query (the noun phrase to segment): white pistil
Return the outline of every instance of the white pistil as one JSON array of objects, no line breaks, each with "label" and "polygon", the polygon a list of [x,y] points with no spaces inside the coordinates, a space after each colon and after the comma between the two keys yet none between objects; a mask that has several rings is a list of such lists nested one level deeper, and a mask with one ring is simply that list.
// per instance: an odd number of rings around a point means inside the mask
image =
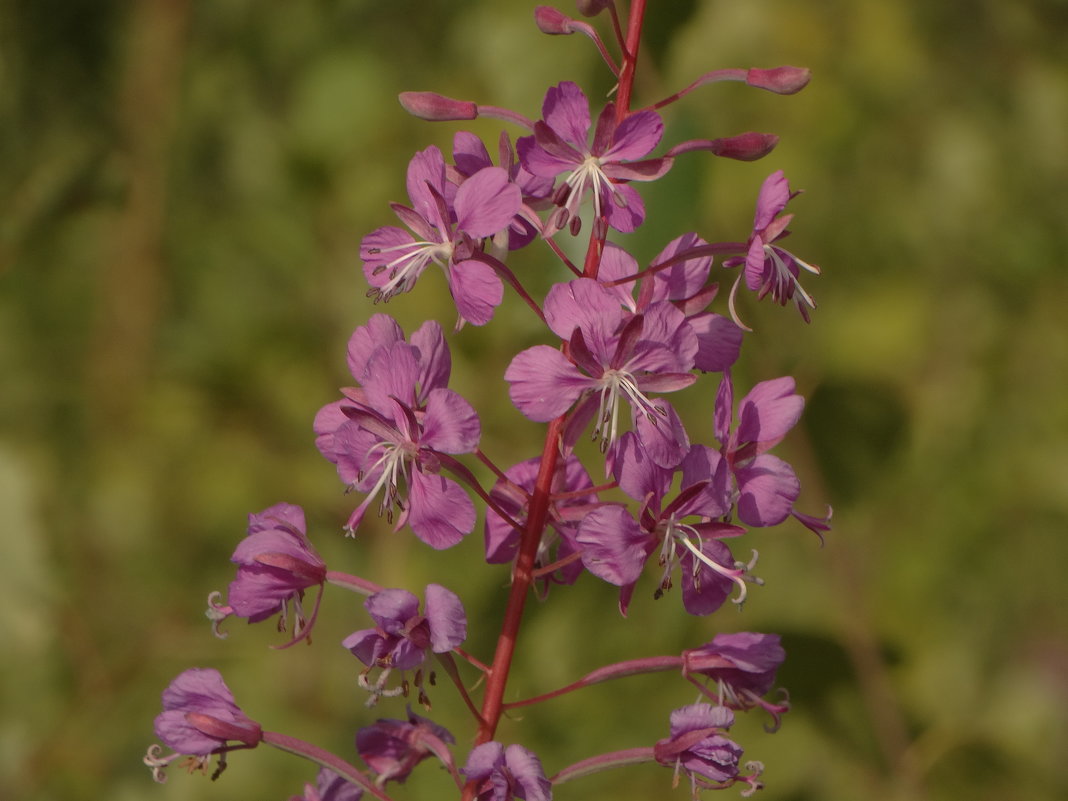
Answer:
[{"label": "white pistil", "polygon": [[380,441],[371,448],[369,453],[380,449],[382,454],[367,472],[373,473],[377,469],[381,467],[381,473],[375,484],[367,495],[367,504],[384,488],[387,488],[380,502],[379,509],[379,515],[390,512],[392,504],[396,501],[398,484],[400,476],[404,474],[404,464],[409,455],[405,448],[401,445],[384,441]]},{"label": "white pistil", "polygon": [[[601,386],[600,402],[597,415],[597,421],[594,431],[594,439],[602,438],[602,451],[617,440],[618,431],[619,404],[621,397],[625,397],[635,409],[640,410],[652,424],[656,425],[657,417],[666,415],[664,410],[653,403],[638,387],[632,374],[622,369],[611,369],[605,371],[600,380]],[[608,430],[605,437],[606,426]]]},{"label": "white pistil", "polygon": [[416,241],[411,243],[376,249],[375,253],[388,253],[401,250],[401,256],[375,269],[376,274],[387,270],[390,278],[385,285],[372,291],[383,301],[387,301],[396,294],[410,290],[419,276],[431,261],[444,267],[452,257],[452,245],[448,242],[438,243],[426,241]]}]

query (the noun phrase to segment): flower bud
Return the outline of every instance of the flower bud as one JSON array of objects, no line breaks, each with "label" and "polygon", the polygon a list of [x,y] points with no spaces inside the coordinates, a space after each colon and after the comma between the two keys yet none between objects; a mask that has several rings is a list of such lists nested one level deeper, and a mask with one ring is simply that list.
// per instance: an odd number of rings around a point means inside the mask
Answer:
[{"label": "flower bud", "polygon": [[430,121],[471,120],[479,117],[477,104],[471,101],[461,101],[430,92],[404,92],[399,95],[399,100],[403,108],[413,116]]},{"label": "flower bud", "polygon": [[811,77],[810,69],[790,66],[782,66],[777,68],[767,69],[760,69],[754,68],[747,70],[746,81],[748,85],[785,95],[797,93],[807,85]]},{"label": "flower bud", "polygon": [[535,21],[540,31],[549,35],[568,35],[574,32],[572,25],[573,20],[557,9],[547,6],[540,6],[535,9]]},{"label": "flower bud", "polygon": [[753,132],[748,132],[736,136],[717,139],[712,141],[710,149],[715,155],[742,161],[755,161],[769,154],[775,148],[780,138],[773,134],[765,134]]}]

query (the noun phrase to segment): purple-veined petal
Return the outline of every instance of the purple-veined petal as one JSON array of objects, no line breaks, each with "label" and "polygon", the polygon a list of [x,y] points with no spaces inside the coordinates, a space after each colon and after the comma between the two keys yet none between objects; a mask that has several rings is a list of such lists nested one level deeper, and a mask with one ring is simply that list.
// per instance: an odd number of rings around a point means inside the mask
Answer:
[{"label": "purple-veined petal", "polygon": [[[707,283],[712,263],[712,256],[706,255],[686,259],[654,274],[651,301],[688,299],[698,293]],[[670,242],[653,261],[653,265],[666,263],[680,254],[697,247],[707,245],[706,241],[694,233],[687,233]]]},{"label": "purple-veined petal", "polygon": [[505,750],[504,761],[515,783],[519,785],[521,792],[516,793],[517,797],[521,798],[525,801],[550,801],[552,796],[550,783],[545,776],[540,760],[534,753],[519,745],[511,744]]},{"label": "purple-veined petal", "polygon": [[509,396],[518,410],[534,422],[548,422],[563,414],[575,403],[584,390],[592,386],[592,380],[581,374],[559,350],[546,345],[537,345],[518,354],[509,365],[504,376],[509,383]]},{"label": "purple-veined petal", "polygon": [[408,620],[419,615],[419,601],[415,595],[405,590],[396,588],[390,588],[379,591],[367,598],[364,603],[365,608],[381,629],[391,634],[401,635],[404,627]]},{"label": "purple-veined petal", "polygon": [[697,337],[698,347],[694,362],[696,368],[705,372],[722,371],[733,365],[738,359],[743,338],[743,331],[730,319],[714,313],[704,312],[688,318],[689,325]]},{"label": "purple-veined petal", "polygon": [[613,504],[598,508],[586,516],[580,525],[576,540],[582,548],[582,561],[587,570],[611,584],[622,586],[633,584],[640,575],[647,559],[655,546],[655,542],[638,524],[623,506]]},{"label": "purple-veined petal", "polygon": [[364,373],[373,353],[380,347],[387,346],[404,339],[403,331],[395,319],[388,315],[379,313],[372,316],[367,323],[356,328],[349,340],[347,348],[347,361],[350,372],[357,381],[362,383]]},{"label": "purple-veined petal", "polygon": [[769,225],[776,216],[784,210],[790,197],[789,185],[782,170],[777,170],[767,177],[763,183],[759,192],[753,226],[754,231],[762,231]]},{"label": "purple-veined petal", "polygon": [[663,123],[659,113],[647,110],[633,113],[626,117],[615,130],[613,143],[607,150],[599,154],[602,160],[611,162],[632,161],[644,158],[658,145],[663,133]]},{"label": "purple-veined petal", "polygon": [[665,414],[656,416],[655,424],[645,415],[633,410],[634,428],[644,448],[654,463],[664,468],[670,469],[676,467],[683,459],[691,447],[688,435],[679,416],[671,404],[662,399],[657,399],[654,404],[664,410]]},{"label": "purple-veined petal", "polygon": [[464,536],[473,530],[476,520],[476,515],[473,503],[461,487],[453,481],[438,475],[430,475],[417,470],[411,475],[409,491],[409,512],[407,521],[414,533],[425,543],[438,550],[452,547],[461,541]]},{"label": "purple-veined petal", "polygon": [[424,150],[416,153],[409,163],[406,179],[407,191],[415,211],[440,230],[445,230],[449,224],[450,220],[441,220],[438,204],[431,189],[436,190],[441,196],[445,195],[446,176],[444,159],[440,150],[435,146],[430,146]]},{"label": "purple-veined petal", "polygon": [[470,259],[455,263],[450,263],[447,270],[449,286],[459,314],[463,319],[475,325],[484,325],[492,319],[495,310],[503,298],[503,286],[499,277],[492,268],[480,261]]},{"label": "purple-veined petal", "polygon": [[[720,608],[729,597],[736,585],[733,581],[715,570],[702,563],[698,563],[696,578],[694,574],[694,565],[696,558],[689,552],[680,561],[682,585],[682,598],[684,607],[689,614],[700,616],[710,614]],[[700,543],[700,549],[706,557],[727,569],[733,569],[733,558],[728,546],[717,540],[705,540]]]},{"label": "purple-veined petal", "polygon": [[416,385],[420,375],[419,364],[419,353],[415,347],[403,340],[380,348],[373,353],[367,364],[362,381],[368,404],[381,415],[388,419],[395,419],[396,413],[394,403],[398,402],[409,407],[414,407],[416,403]]},{"label": "purple-veined petal", "polygon": [[467,401],[454,391],[446,389],[434,389],[427,398],[427,405],[420,444],[438,451],[451,454],[469,453],[476,450],[480,436],[480,423],[477,414]]},{"label": "purple-veined petal", "polygon": [[465,131],[460,131],[453,135],[453,161],[458,171],[465,176],[471,176],[484,167],[493,166],[489,153],[481,139],[475,134]]},{"label": "purple-veined petal", "polygon": [[546,124],[560,137],[583,152],[588,152],[588,138],[591,122],[588,100],[581,88],[571,81],[564,81],[547,91],[542,108],[542,117]]},{"label": "purple-veined petal", "polygon": [[457,227],[475,238],[489,237],[506,228],[522,204],[521,192],[518,186],[510,182],[507,172],[499,167],[486,167],[463,182],[457,190],[456,201]]},{"label": "purple-veined petal", "polygon": [[449,651],[463,643],[467,635],[466,615],[462,603],[457,595],[441,585],[432,583],[427,586],[425,594],[425,604],[426,616],[430,629],[431,649],[436,653],[443,653]]},{"label": "purple-veined petal", "polygon": [[569,340],[575,328],[579,328],[590,351],[607,364],[613,353],[615,333],[623,317],[623,311],[615,294],[607,288],[588,278],[581,278],[570,282],[556,284],[548,291],[544,305],[546,323],[561,339]]},{"label": "purple-veined petal", "polygon": [[776,525],[786,519],[800,493],[800,484],[790,464],[770,454],[761,454],[744,466],[735,468],[735,476],[739,487],[738,518],[747,525],[760,527]]},{"label": "purple-veined petal", "polygon": [[750,391],[738,404],[739,425],[735,436],[737,442],[776,443],[798,422],[804,406],[804,397],[794,393],[795,383],[793,377],[785,377],[759,382]]},{"label": "purple-veined petal", "polygon": [[621,233],[630,233],[637,229],[643,221],[645,216],[645,210],[644,203],[636,190],[627,184],[612,183],[612,194],[603,201],[603,210],[606,214],[608,225]]},{"label": "purple-veined petal", "polygon": [[729,368],[724,373],[717,391],[714,407],[714,434],[721,444],[726,446],[730,438],[730,430],[733,417],[733,384]]},{"label": "purple-veined petal", "polygon": [[447,387],[451,372],[451,356],[440,325],[435,320],[427,320],[410,336],[410,341],[418,350],[419,379],[419,402],[424,404],[431,390]]}]

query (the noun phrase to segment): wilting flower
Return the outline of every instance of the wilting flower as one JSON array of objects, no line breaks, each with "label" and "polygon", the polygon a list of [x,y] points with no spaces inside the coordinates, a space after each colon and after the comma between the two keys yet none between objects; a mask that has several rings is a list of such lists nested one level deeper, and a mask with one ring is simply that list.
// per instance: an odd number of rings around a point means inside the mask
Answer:
[{"label": "wilting flower", "polygon": [[429,720],[413,713],[408,709],[408,720],[380,719],[374,724],[360,729],[356,736],[356,748],[361,757],[376,774],[375,783],[381,787],[388,781],[404,782],[417,764],[434,754],[447,766],[451,765],[451,756],[446,745],[456,742],[450,732]]},{"label": "wilting flower", "polygon": [[[716,698],[719,703],[735,709],[747,709],[757,705],[767,709],[774,718],[774,728],[778,727],[780,716],[788,710],[788,703],[773,704],[762,698],[774,685],[776,673],[786,657],[779,635],[747,632],[717,634],[709,644],[683,652],[683,672],[689,677],[702,674],[716,682],[716,688],[707,694]],[[784,696],[786,690],[779,690]]]},{"label": "wilting flower", "polygon": [[185,671],[175,678],[162,694],[163,711],[155,720],[155,735],[176,753],[163,757],[158,746],[150,747],[144,761],[152,769],[154,778],[160,782],[165,781],[164,768],[175,759],[184,756],[191,757],[190,769],[206,770],[209,757],[214,754],[220,756],[216,775],[225,768],[224,754],[230,750],[255,747],[261,741],[263,733],[259,724],[246,716],[236,703],[231,692],[216,669],[194,668]]},{"label": "wilting flower", "polygon": [[670,169],[671,158],[643,160],[658,144],[663,132],[663,122],[655,111],[634,112],[617,124],[614,104],[608,104],[600,114],[591,144],[589,135],[591,126],[589,103],[584,93],[575,83],[565,81],[547,91],[543,104],[543,120],[536,123],[533,136],[520,138],[516,144],[520,162],[533,175],[551,178],[566,173],[565,183],[556,191],[556,204],[561,207],[547,222],[545,233],[551,235],[576,220],[579,205],[588,192],[592,197],[595,217],[605,216],[610,227],[622,232],[633,232],[644,220],[645,212],[640,195],[627,181],[649,181],[660,177]]},{"label": "wilting flower", "polygon": [[461,771],[471,781],[476,783],[476,798],[480,801],[510,801],[515,798],[531,801],[550,801],[552,797],[551,785],[545,776],[539,758],[525,747],[513,744],[505,748],[499,742],[491,741],[478,746],[471,751],[465,766]]},{"label": "wilting flower", "polygon": [[[394,529],[407,524],[418,537],[433,548],[441,549],[453,546],[475,527],[476,514],[471,500],[455,481],[440,475],[443,454],[471,453],[477,446],[481,430],[476,412],[460,395],[446,388],[451,368],[450,355],[439,324],[429,320],[406,342],[400,326],[388,315],[374,315],[367,325],[357,328],[349,342],[349,368],[362,387],[343,390],[346,398],[323,407],[315,418],[316,444],[325,457],[336,465],[341,478],[352,488],[368,494],[346,523],[346,530],[353,534],[375,497],[380,497],[379,512],[392,522],[395,507],[401,510]],[[407,498],[402,496],[402,484],[407,487]]]},{"label": "wilting flower", "polygon": [[749,238],[747,255],[744,259],[740,257],[726,260],[722,265],[729,268],[744,264],[744,270],[732,287],[729,306],[735,322],[744,326],[736,315],[734,301],[738,286],[743,277],[749,290],[757,292],[759,298],[769,296],[782,306],[793,300],[804,320],[809,322],[809,309],[816,309],[816,303],[798,281],[801,269],[819,275],[819,267],[805,262],[774,243],[790,234],[786,229],[793,217],[791,213],[780,217],[789,201],[799,193],[790,191],[782,169],[770,174],[764,182],[758,196],[752,234]]},{"label": "wilting flower", "polygon": [[279,628],[283,631],[291,607],[295,618],[293,641],[301,639],[311,628],[318,606],[318,601],[309,621],[305,616],[301,603],[305,589],[323,584],[327,572],[325,564],[307,538],[304,511],[298,506],[281,502],[257,514],[249,514],[248,535],[237,547],[231,559],[238,567],[237,576],[229,586],[227,607],[216,603],[217,592],[210,597],[208,616],[217,624],[231,614],[248,619],[251,624],[280,614]]},{"label": "wilting flower", "polygon": [[[403,690],[383,690],[385,682],[392,670],[411,670],[425,662],[427,652],[445,653],[459,646],[466,639],[467,628],[465,612],[460,599],[452,592],[439,584],[429,584],[426,589],[425,613],[420,613],[417,597],[402,589],[386,589],[369,596],[364,605],[377,625],[373,628],[356,631],[341,643],[368,667],[360,676],[361,685],[372,692],[371,704],[381,695],[395,695]],[[382,673],[374,685],[369,682],[367,676],[374,667],[382,668]],[[421,680],[416,681],[422,695]]]},{"label": "wilting flower", "polygon": [[701,789],[722,789],[744,780],[750,784],[749,792],[758,788],[756,777],[758,763],[749,763],[754,770],[753,776],[740,776],[739,763],[743,750],[739,745],[723,735],[734,723],[734,715],[729,708],[700,703],[680,708],[672,712],[670,719],[671,736],[658,742],[654,748],[654,758],[662,764],[674,768],[676,785],[682,772],[690,778],[694,799]]}]

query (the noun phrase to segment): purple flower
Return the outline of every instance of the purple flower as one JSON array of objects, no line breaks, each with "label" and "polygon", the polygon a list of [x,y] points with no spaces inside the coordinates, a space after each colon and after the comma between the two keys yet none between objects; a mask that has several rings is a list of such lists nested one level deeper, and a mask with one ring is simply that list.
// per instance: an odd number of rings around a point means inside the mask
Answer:
[{"label": "purple flower", "polygon": [[376,775],[375,783],[381,787],[388,781],[404,782],[416,765],[434,754],[447,765],[451,765],[451,758],[446,745],[456,742],[450,732],[429,720],[413,713],[408,709],[408,720],[380,719],[374,724],[360,729],[356,736],[356,750]]},{"label": "purple flower", "polygon": [[761,698],[774,686],[776,672],[786,658],[779,635],[745,632],[717,634],[709,644],[683,652],[684,675],[700,674],[713,679],[718,685],[708,694],[733,709],[746,709],[760,705],[772,714],[777,729],[781,715],[789,709],[788,703],[773,704]]},{"label": "purple flower", "polygon": [[804,320],[809,321],[809,309],[816,309],[816,303],[800,284],[798,280],[801,268],[818,276],[820,268],[803,261],[774,243],[790,234],[785,228],[793,218],[792,214],[779,216],[797,192],[792,193],[781,169],[770,175],[764,182],[758,195],[752,235],[748,239],[748,252],[744,259],[739,257],[726,260],[722,266],[730,268],[744,264],[744,271],[735,282],[731,290],[729,306],[735,322],[744,328],[735,311],[735,295],[743,275],[748,289],[757,292],[759,299],[769,295],[772,300],[784,306],[792,299]]},{"label": "purple flower", "polygon": [[[500,164],[507,172],[512,183],[519,187],[524,204],[540,209],[547,204],[553,189],[553,179],[533,175],[515,160],[515,154],[507,134],[502,132],[499,144]],[[461,131],[454,135],[453,154],[456,171],[466,178],[474,175],[483,169],[493,166],[489,153],[481,140],[473,133]],[[538,230],[521,209],[509,224],[507,250],[517,250],[529,244],[538,234]]]},{"label": "purple flower", "polygon": [[255,747],[263,736],[260,725],[248,718],[236,704],[232,694],[217,669],[193,668],[185,671],[175,678],[162,694],[163,711],[155,720],[155,733],[163,743],[178,753],[190,755],[209,755],[219,750],[234,747],[226,745],[230,741],[235,741],[247,747]]},{"label": "purple flower", "polygon": [[318,772],[316,785],[306,784],[303,795],[291,798],[291,801],[360,801],[363,795],[363,788],[347,780],[328,768],[322,767]]},{"label": "purple flower", "polygon": [[776,525],[789,516],[800,491],[800,484],[791,466],[784,461],[765,452],[780,442],[799,419],[804,405],[804,398],[794,393],[795,383],[792,377],[784,377],[758,383],[738,404],[739,425],[731,431],[733,392],[732,380],[728,370],[722,379],[715,402],[715,432],[736,484],[735,497],[739,519],[748,525],[760,527]]},{"label": "purple flower", "polygon": [[[563,562],[560,568],[548,574],[542,581],[543,592],[550,581],[562,584],[573,584],[584,570],[580,560],[573,558],[580,551],[574,540],[579,522],[597,498],[595,494],[582,492],[593,488],[593,484],[580,461],[571,454],[558,461],[551,489],[553,494],[565,497],[550,499],[548,522],[536,555],[535,568],[544,568],[551,564]],[[541,460],[534,458],[517,464],[505,472],[505,479],[498,481],[490,493],[497,506],[514,520],[522,524],[534,488]],[[521,533],[491,508],[487,511],[485,523],[485,541],[486,561],[491,564],[511,563],[516,557]]]},{"label": "purple flower", "polygon": [[633,312],[643,312],[655,303],[669,301],[684,314],[687,324],[696,336],[698,348],[694,358],[694,368],[704,371],[721,371],[733,365],[739,355],[743,334],[742,329],[729,319],[706,310],[718,291],[718,285],[708,283],[713,258],[702,251],[709,244],[695,234],[688,233],[671,241],[651,263],[652,276],[639,280],[636,298],[625,279],[639,273],[638,263],[627,251],[611,242],[606,241],[597,278],[603,282],[622,282],[613,287],[623,305]]},{"label": "purple flower", "polygon": [[722,734],[734,723],[733,713],[726,707],[699,703],[677,709],[670,716],[670,737],[659,741],[654,747],[654,757],[659,763],[676,769],[676,783],[680,771],[689,775],[695,799],[699,789],[721,789],[731,786],[737,779],[739,772],[739,761],[744,749]]},{"label": "purple flower", "polygon": [[309,631],[316,615],[313,610],[310,623],[305,617],[301,603],[305,589],[323,584],[327,574],[326,565],[307,539],[304,511],[298,506],[281,502],[257,514],[249,514],[248,535],[237,547],[230,560],[238,565],[237,576],[228,588],[228,606],[219,606],[210,598],[209,616],[216,624],[230,614],[245,618],[251,623],[261,621],[277,614],[281,615],[280,629],[285,630],[285,622],[291,605],[295,617],[294,640],[301,639]]},{"label": "purple flower", "polygon": [[595,217],[605,216],[610,227],[622,232],[633,232],[645,217],[644,206],[638,193],[626,182],[655,180],[667,172],[673,162],[669,157],[638,162],[656,147],[662,136],[663,126],[660,116],[654,111],[634,112],[617,124],[614,104],[608,104],[599,117],[591,145],[589,134],[591,126],[589,103],[584,93],[575,83],[565,81],[547,91],[542,108],[543,120],[535,123],[534,135],[520,138],[516,144],[520,162],[533,175],[551,178],[567,172],[565,183],[557,191],[555,201],[560,208],[547,222],[544,235],[549,236],[578,219],[578,208],[586,193],[592,194]]},{"label": "purple flower", "polygon": [[[452,362],[439,325],[429,320],[406,343],[399,325],[388,315],[377,315],[354,332],[349,344],[349,367],[363,387],[344,390],[347,399],[323,407],[315,418],[316,443],[323,455],[337,466],[340,477],[352,488],[368,494],[349,518],[345,529],[353,534],[375,497],[380,495],[379,512],[392,522],[394,507],[402,510],[394,530],[408,524],[419,538],[436,550],[453,546],[475,527],[475,506],[457,483],[439,474],[446,454],[468,453],[476,449],[481,431],[477,414],[463,398],[446,387]],[[407,498],[402,498],[401,483],[407,486]]]},{"label": "purple flower", "polygon": [[663,503],[671,489],[676,471],[657,466],[631,431],[622,436],[614,466],[617,481],[625,492],[643,503],[636,521],[623,505],[608,504],[583,517],[576,540],[582,550],[582,563],[592,574],[621,587],[620,610],[626,612],[633,589],[647,561],[656,553],[663,570],[655,598],[671,587],[674,568],[681,568],[683,605],[690,614],[707,615],[719,608],[736,585],[740,588],[736,604],[745,601],[747,580],[757,581],[748,572],[752,565],[738,565],[721,538],[738,536],[744,531],[736,526],[714,521],[729,509],[726,490],[726,467],[719,454],[702,446],[694,446],[680,466],[682,474],[680,491],[669,503]]},{"label": "purple flower", "polygon": [[[376,624],[374,628],[356,631],[341,643],[368,667],[360,676],[360,685],[372,692],[372,703],[381,695],[395,695],[401,690],[389,691],[383,689],[387,677],[393,669],[404,671],[418,667],[425,661],[427,650],[443,654],[460,645],[467,636],[466,616],[461,600],[452,592],[439,584],[429,584],[426,589],[425,613],[420,613],[417,597],[403,589],[385,589],[371,596],[363,603]],[[383,668],[382,675],[373,686],[366,677],[374,667]],[[422,694],[421,681],[417,679],[417,685]]]},{"label": "purple flower", "polygon": [[444,269],[460,317],[476,325],[487,323],[502,300],[503,286],[493,268],[481,260],[481,240],[493,236],[510,225],[522,202],[520,188],[511,182],[505,169],[490,166],[479,170],[456,188],[447,181],[445,162],[439,149],[432,146],[415,155],[408,166],[407,185],[412,208],[393,203],[393,210],[415,235],[395,226],[380,227],[363,238],[360,250],[371,295],[382,301],[409,290],[430,263],[436,263]]},{"label": "purple flower", "polygon": [[583,395],[587,396],[574,415],[568,438],[572,442],[581,428],[595,415],[594,436],[601,438],[603,451],[611,447],[619,437],[619,403],[625,398],[631,407],[633,422],[652,458],[663,467],[672,467],[681,461],[690,443],[680,420],[668,402],[651,400],[647,393],[676,391],[692,384],[697,378],[691,373],[698,348],[697,338],[681,313],[669,301],[653,304],[641,314],[629,314],[621,307],[617,294],[587,277],[553,286],[545,300],[545,318],[551,330],[567,342],[567,353],[546,345],[535,346],[516,355],[505,373],[512,401],[523,414],[536,422],[547,422],[569,410]]},{"label": "purple flower", "polygon": [[478,746],[471,751],[466,764],[461,772],[476,784],[476,798],[480,801],[509,801],[514,798],[530,801],[551,801],[552,795],[551,785],[545,776],[540,762],[536,755],[522,746],[513,744],[505,748],[499,742],[491,741]]}]

